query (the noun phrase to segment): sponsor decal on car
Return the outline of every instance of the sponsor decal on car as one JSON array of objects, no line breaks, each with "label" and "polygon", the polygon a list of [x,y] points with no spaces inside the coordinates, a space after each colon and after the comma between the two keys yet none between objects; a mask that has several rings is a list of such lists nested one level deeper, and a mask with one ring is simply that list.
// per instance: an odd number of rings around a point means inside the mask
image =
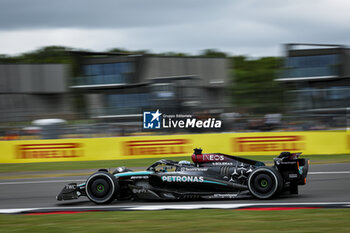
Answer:
[{"label": "sponsor decal on car", "polygon": [[147,179],[150,177],[146,176],[131,176],[130,179],[134,179],[132,180],[137,179]]},{"label": "sponsor decal on car", "polygon": [[214,162],[211,164],[216,165],[234,165],[234,163],[230,162]]},{"label": "sponsor decal on car", "polygon": [[203,154],[203,160],[206,161],[223,161],[225,159],[224,155],[214,154]]},{"label": "sponsor decal on car", "polygon": [[132,192],[135,194],[147,193],[149,191],[146,189],[132,189]]},{"label": "sponsor decal on car", "polygon": [[213,198],[235,198],[239,195],[235,194],[215,194],[214,193]]},{"label": "sponsor decal on car", "polygon": [[265,152],[272,151],[270,152],[277,151],[300,151],[305,149],[305,144],[303,136],[261,136],[257,137],[241,137],[233,138],[233,152]]},{"label": "sponsor decal on car", "polygon": [[201,176],[163,176],[161,177],[162,181],[167,182],[204,182],[204,178]]},{"label": "sponsor decal on car", "polygon": [[77,188],[77,185],[75,184],[67,184],[69,185],[65,185],[65,189],[69,190],[73,190]]},{"label": "sponsor decal on car", "polygon": [[17,153],[16,154],[16,158],[19,159],[30,159],[53,158],[68,158],[81,157],[84,155],[82,147],[82,144],[78,143],[53,143],[49,144],[26,144],[18,145],[16,148]]},{"label": "sponsor decal on car", "polygon": [[192,168],[183,167],[182,166],[181,171],[206,171],[209,169],[207,168],[196,168],[198,167]]},{"label": "sponsor decal on car", "polygon": [[128,141],[124,142],[124,155],[152,155],[175,154],[187,154],[191,150],[190,141],[189,139],[168,139],[164,140],[136,140]]}]

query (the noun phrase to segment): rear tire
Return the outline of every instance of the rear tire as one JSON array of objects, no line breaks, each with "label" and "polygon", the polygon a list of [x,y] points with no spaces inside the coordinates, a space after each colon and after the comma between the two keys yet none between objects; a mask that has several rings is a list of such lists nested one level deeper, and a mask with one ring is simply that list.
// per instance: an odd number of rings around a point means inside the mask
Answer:
[{"label": "rear tire", "polygon": [[259,167],[251,173],[248,179],[248,187],[251,194],[255,197],[261,199],[268,199],[273,197],[279,194],[281,191],[283,187],[283,179],[281,175],[275,168],[271,167]]},{"label": "rear tire", "polygon": [[102,172],[100,171],[93,174],[87,179],[86,184],[86,193],[89,200],[97,204],[106,204],[111,202],[115,199],[116,195],[119,191],[120,190],[119,185],[115,177],[107,172]]}]

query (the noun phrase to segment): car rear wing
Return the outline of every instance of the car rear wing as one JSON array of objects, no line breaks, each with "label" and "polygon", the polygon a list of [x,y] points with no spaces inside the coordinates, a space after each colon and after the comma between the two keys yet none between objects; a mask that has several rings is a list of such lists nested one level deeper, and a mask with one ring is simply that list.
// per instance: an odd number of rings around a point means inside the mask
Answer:
[{"label": "car rear wing", "polygon": [[278,169],[285,181],[288,181],[293,182],[299,185],[303,185],[306,184],[306,177],[308,172],[309,166],[309,159],[301,158],[298,157],[302,154],[301,152],[297,153],[286,152],[282,152],[278,157],[274,159],[274,163],[276,168]]}]

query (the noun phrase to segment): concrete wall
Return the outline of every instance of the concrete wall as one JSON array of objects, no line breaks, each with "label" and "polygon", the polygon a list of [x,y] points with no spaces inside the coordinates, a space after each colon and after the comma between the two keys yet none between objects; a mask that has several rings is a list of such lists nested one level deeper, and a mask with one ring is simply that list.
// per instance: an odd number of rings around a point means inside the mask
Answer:
[{"label": "concrete wall", "polygon": [[0,64],[0,121],[29,121],[40,117],[55,116],[67,114],[71,114],[71,109],[70,105],[71,100],[69,97],[68,90],[69,66],[62,64]]},{"label": "concrete wall", "polygon": [[69,73],[69,69],[67,65],[59,64],[0,64],[0,92],[13,93],[62,93],[67,92],[67,81]]},{"label": "concrete wall", "polygon": [[196,75],[202,79],[201,86],[212,86],[211,82],[221,82],[224,84],[228,82],[229,78],[228,72],[229,66],[229,61],[224,58],[212,58],[190,57],[145,57],[145,66],[144,70],[141,75],[141,80],[145,80],[157,77],[177,76],[190,75]]},{"label": "concrete wall", "polygon": [[345,77],[350,77],[350,49],[345,49],[342,55],[342,76]]},{"label": "concrete wall", "polygon": [[231,79],[229,75],[229,60],[224,58],[213,58],[191,57],[147,57],[144,59],[145,67],[141,75],[141,81],[149,80],[153,78],[160,77],[178,76],[195,75],[201,79],[199,83],[200,92],[200,100],[202,105],[208,108],[222,108],[228,106],[230,98],[225,89],[231,84]]}]

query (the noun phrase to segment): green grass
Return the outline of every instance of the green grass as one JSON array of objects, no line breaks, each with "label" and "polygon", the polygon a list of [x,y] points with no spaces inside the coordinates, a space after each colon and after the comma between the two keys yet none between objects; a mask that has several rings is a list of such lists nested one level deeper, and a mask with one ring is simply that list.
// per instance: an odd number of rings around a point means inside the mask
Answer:
[{"label": "green grass", "polygon": [[[55,162],[33,163],[27,163],[5,164],[0,164],[0,172],[34,171],[43,171],[66,170],[88,169],[105,168],[114,168],[118,166],[137,167],[145,167],[160,159],[161,158],[148,158],[144,159],[139,159],[117,160],[93,161],[62,162]],[[304,156],[311,160],[311,164],[330,163],[343,163],[347,162],[350,163],[350,154],[344,155],[312,155]],[[247,158],[264,161],[270,164],[275,156],[247,156]],[[167,157],[163,159],[184,160],[190,160],[189,156],[184,157]]]},{"label": "green grass", "polygon": [[350,231],[350,209],[314,209],[312,210],[264,211],[224,210],[194,210],[142,211],[98,212],[74,214],[62,215],[46,215],[34,216],[12,215],[0,215],[0,232],[9,233],[18,232],[35,233],[48,232],[52,233],[59,232],[72,232],[77,233],[82,232],[86,233],[109,232],[203,232],[257,232],[262,233],[267,232],[271,233],[276,232],[295,233],[300,232],[316,233],[328,232],[337,233]]}]

